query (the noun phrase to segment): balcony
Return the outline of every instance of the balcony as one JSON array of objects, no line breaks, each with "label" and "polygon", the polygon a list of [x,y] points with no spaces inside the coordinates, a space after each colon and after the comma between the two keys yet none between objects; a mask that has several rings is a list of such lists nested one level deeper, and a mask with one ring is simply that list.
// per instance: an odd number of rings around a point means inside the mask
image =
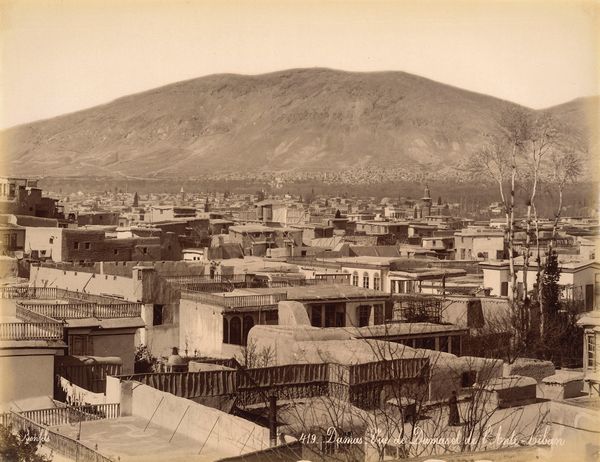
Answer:
[{"label": "balcony", "polygon": [[60,341],[63,337],[63,325],[57,322],[41,323],[19,322],[2,322],[0,325],[0,341],[16,341],[35,340],[55,340]]},{"label": "balcony", "polygon": [[287,293],[280,293],[261,295],[242,295],[230,296],[223,294],[215,294],[185,290],[181,290],[181,297],[209,305],[213,305],[231,308],[244,308],[257,307],[274,306],[280,301],[287,300]]},{"label": "balcony", "polygon": [[45,303],[17,302],[17,306],[50,318],[63,320],[70,319],[96,318],[103,319],[141,317],[141,304],[137,303],[102,304],[90,303],[63,303],[59,302],[51,303]]},{"label": "balcony", "polygon": [[22,307],[17,306],[16,311],[14,316],[2,316],[0,319],[0,341],[16,341],[39,340],[47,341],[49,340],[62,341],[64,325],[60,322],[37,313],[32,312]]},{"label": "balcony", "polygon": [[8,287],[0,287],[0,298],[17,300],[16,306],[53,320],[92,318],[104,319],[141,317],[141,304],[136,302],[129,302],[121,299],[79,292],[75,292],[52,287],[22,287],[10,286]]}]

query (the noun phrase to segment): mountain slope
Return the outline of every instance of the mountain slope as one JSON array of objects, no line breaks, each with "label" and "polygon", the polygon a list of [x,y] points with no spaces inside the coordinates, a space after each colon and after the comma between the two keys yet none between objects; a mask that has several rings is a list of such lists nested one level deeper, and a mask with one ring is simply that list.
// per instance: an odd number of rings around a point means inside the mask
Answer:
[{"label": "mountain slope", "polygon": [[[297,69],[256,76],[214,75],[178,83],[118,99],[110,103],[75,113],[8,129],[2,135],[8,172],[14,175],[119,175],[141,177],[188,177],[214,172],[240,171],[339,170],[370,166],[406,168],[411,171],[435,171],[458,162],[482,143],[484,133],[493,132],[498,113],[513,103],[460,89],[402,72],[352,73],[327,69]],[[578,104],[555,108],[557,114],[569,120],[572,136],[579,140],[586,135],[577,118]]]}]

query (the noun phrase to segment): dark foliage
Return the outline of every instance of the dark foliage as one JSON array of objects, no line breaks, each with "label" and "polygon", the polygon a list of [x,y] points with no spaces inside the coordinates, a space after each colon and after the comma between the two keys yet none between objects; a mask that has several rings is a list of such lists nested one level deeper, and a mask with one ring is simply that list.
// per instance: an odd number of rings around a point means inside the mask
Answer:
[{"label": "dark foliage", "polygon": [[134,370],[135,373],[143,373],[154,372],[155,367],[158,363],[158,359],[152,355],[147,346],[143,345],[139,345],[136,349],[135,355]]},{"label": "dark foliage", "polygon": [[37,453],[41,440],[39,432],[31,428],[13,433],[11,426],[7,427],[0,424],[0,461],[13,462],[49,462],[53,459]]}]

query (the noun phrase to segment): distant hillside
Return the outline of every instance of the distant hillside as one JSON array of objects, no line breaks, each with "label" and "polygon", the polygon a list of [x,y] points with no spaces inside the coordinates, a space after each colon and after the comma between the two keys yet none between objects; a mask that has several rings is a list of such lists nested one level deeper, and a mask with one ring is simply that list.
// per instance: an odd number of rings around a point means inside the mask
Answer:
[{"label": "distant hillside", "polygon": [[[214,75],[178,83],[118,99],[110,103],[82,111],[5,130],[1,135],[6,154],[4,170],[13,175],[105,175],[137,178],[152,177],[191,177],[213,172],[346,170],[358,167],[397,167],[417,172],[444,172],[482,144],[484,133],[494,131],[496,115],[512,103],[460,89],[402,72],[353,73],[317,68],[282,71],[258,76]],[[545,110],[557,117],[568,134],[569,143],[582,150],[588,143],[583,106],[599,105],[596,98],[576,101]]]}]

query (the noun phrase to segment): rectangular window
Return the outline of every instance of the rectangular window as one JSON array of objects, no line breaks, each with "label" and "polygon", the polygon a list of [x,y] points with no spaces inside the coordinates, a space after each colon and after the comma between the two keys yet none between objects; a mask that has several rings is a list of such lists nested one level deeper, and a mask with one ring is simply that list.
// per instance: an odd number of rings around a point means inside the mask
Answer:
[{"label": "rectangular window", "polygon": [[336,306],[334,305],[325,305],[325,327],[336,327]]},{"label": "rectangular window", "polygon": [[118,255],[119,251],[118,253],[118,249],[114,249],[114,255]]},{"label": "rectangular window", "polygon": [[501,282],[500,293],[501,296],[508,296],[508,282]]},{"label": "rectangular window", "polygon": [[439,351],[445,352],[449,352],[449,340],[447,336],[441,336],[438,338],[439,346]]},{"label": "rectangular window", "polygon": [[91,248],[91,244],[90,242],[86,242],[85,244],[84,242],[84,247],[86,250],[90,250]]},{"label": "rectangular window", "polygon": [[369,325],[371,307],[367,305],[363,305],[358,307],[358,327],[364,327]]},{"label": "rectangular window", "polygon": [[593,309],[594,301],[594,285],[592,284],[587,284],[585,287],[585,307],[586,311],[590,311]]},{"label": "rectangular window", "polygon": [[266,312],[265,313],[265,323],[268,324],[275,324],[275,326],[278,322],[278,312],[276,311],[268,311]]},{"label": "rectangular window", "polygon": [[422,337],[424,338],[420,338],[416,339],[416,347],[419,348],[427,349],[431,350],[435,350],[435,338],[431,337]]},{"label": "rectangular window", "polygon": [[461,387],[465,388],[470,387],[471,387],[476,383],[477,375],[477,371],[466,371],[468,372],[463,372],[461,375]]},{"label": "rectangular window", "polygon": [[53,244],[54,240],[54,238],[52,237],[49,238],[49,243],[52,244]]},{"label": "rectangular window", "polygon": [[381,282],[381,280],[379,276],[377,275],[374,276],[374,280],[373,289],[376,290],[380,290],[381,288],[380,280]]},{"label": "rectangular window", "polygon": [[586,351],[587,355],[586,366],[587,369],[595,370],[595,366],[596,342],[595,334],[586,334]]},{"label": "rectangular window", "polygon": [[162,325],[164,320],[163,319],[163,311],[164,305],[160,304],[154,304],[153,307],[153,326],[160,325]]},{"label": "rectangular window", "polygon": [[369,275],[366,273],[364,273],[363,278],[363,288],[369,288]]},{"label": "rectangular window", "polygon": [[79,248],[79,242],[75,241],[73,245],[73,248],[76,250],[80,249]]},{"label": "rectangular window", "polygon": [[374,308],[374,323],[375,325],[379,325],[384,324],[384,309],[383,305],[375,305]]},{"label": "rectangular window", "polygon": [[450,353],[459,356],[462,354],[461,343],[461,337],[457,335],[454,335],[449,337],[450,343]]},{"label": "rectangular window", "polygon": [[92,354],[91,345],[91,341],[88,341],[88,336],[78,335],[69,335],[68,341],[69,345],[69,354],[75,356],[83,356]]},{"label": "rectangular window", "polygon": [[345,317],[345,312],[340,311],[336,311],[335,316],[335,326],[338,327],[345,327],[345,321],[346,315]]},{"label": "rectangular window", "polygon": [[321,307],[322,306],[318,305],[316,306],[312,306],[311,309],[311,322],[312,326],[317,327],[322,327]]}]

